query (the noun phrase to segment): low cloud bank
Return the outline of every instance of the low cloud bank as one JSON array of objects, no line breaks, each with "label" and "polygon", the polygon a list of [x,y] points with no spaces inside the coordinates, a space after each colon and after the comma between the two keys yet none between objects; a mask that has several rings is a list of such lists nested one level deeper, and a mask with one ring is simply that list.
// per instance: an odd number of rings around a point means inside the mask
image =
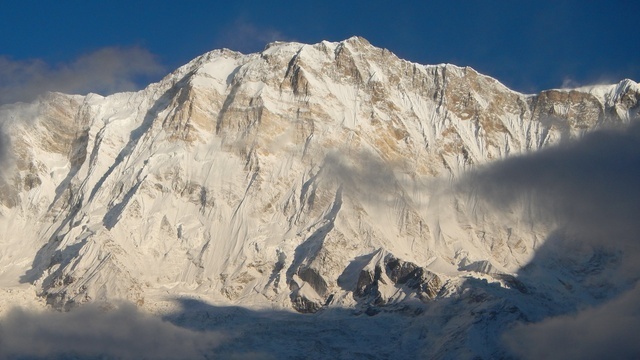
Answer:
[{"label": "low cloud bank", "polygon": [[31,312],[21,309],[15,309],[6,314],[0,321],[0,358],[30,357],[49,358],[62,356],[128,359],[202,359],[225,339],[223,335],[213,332],[197,332],[179,327],[137,310],[135,306],[130,304],[120,304],[115,308],[109,310],[93,304],[77,308],[67,313],[57,312]]},{"label": "low cloud bank", "polygon": [[640,331],[640,285],[610,302],[598,307],[588,309],[573,315],[554,317],[535,324],[520,324],[505,335],[505,340],[515,354],[524,359],[635,359],[640,358],[640,343],[637,338]]},{"label": "low cloud bank", "polygon": [[607,264],[605,269],[586,269],[583,275],[587,282],[590,276],[603,276],[610,280],[612,288],[602,290],[606,297],[595,302],[605,301],[596,307],[588,307],[590,302],[575,305],[580,310],[575,314],[552,317],[535,324],[520,324],[505,334],[504,340],[518,357],[534,359],[563,359],[640,358],[640,344],[636,339],[640,329],[640,288],[638,281],[640,269],[640,122],[636,121],[624,128],[601,130],[588,134],[581,140],[570,142],[532,154],[513,158],[488,166],[465,179],[462,187],[477,194],[499,209],[508,208],[525,196],[532,200],[539,221],[545,221],[560,231],[562,236],[548,240],[553,250],[547,253],[560,259],[570,259],[577,251],[585,254],[603,251],[618,256],[619,260]]}]

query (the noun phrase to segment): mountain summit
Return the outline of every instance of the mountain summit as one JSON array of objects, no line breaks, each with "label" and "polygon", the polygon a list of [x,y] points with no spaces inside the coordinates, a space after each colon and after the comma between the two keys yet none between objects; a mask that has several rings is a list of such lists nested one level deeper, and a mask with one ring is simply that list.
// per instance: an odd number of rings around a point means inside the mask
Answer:
[{"label": "mountain summit", "polygon": [[[86,302],[126,300],[157,310],[168,299],[190,297],[213,303],[258,308],[292,309],[305,313],[336,308],[372,315],[382,312],[433,313],[438,306],[458,309],[462,305],[448,301],[457,297],[474,309],[502,306],[510,319],[530,319],[551,310],[542,305],[525,308],[518,305],[537,291],[550,302],[590,290],[584,276],[564,272],[557,286],[540,277],[518,276],[557,231],[554,221],[541,221],[527,196],[500,207],[484,198],[480,189],[462,187],[470,173],[503,161],[575,141],[595,130],[634,124],[640,113],[640,85],[628,79],[614,85],[544,91],[534,95],[520,94],[470,68],[451,65],[422,65],[405,61],[357,36],[338,43],[271,43],[260,53],[245,55],[225,49],[206,53],[141,91],[107,96],[50,93],[33,103],[6,105],[0,109],[5,134],[13,151],[5,161],[0,194],[0,263],[2,284],[34,284],[39,295],[56,308],[70,308]],[[438,331],[452,341],[457,338],[441,323]],[[450,351],[444,345],[428,351]]]}]

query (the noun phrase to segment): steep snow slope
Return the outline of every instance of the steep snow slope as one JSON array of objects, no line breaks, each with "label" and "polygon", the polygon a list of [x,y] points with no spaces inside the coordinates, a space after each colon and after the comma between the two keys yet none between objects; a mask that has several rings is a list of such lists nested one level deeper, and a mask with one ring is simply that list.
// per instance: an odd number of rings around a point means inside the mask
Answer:
[{"label": "steep snow slope", "polygon": [[523,289],[515,276],[554,230],[553,221],[543,222],[525,197],[498,211],[472,191],[463,191],[454,186],[467,171],[509,156],[532,152],[600,128],[628,123],[639,117],[640,86],[629,79],[615,85],[567,90],[549,90],[536,95],[522,95],[471,69],[446,64],[426,66],[408,62],[357,37],[338,43],[272,43],[262,53],[245,55],[227,50],[216,50],[198,58],[140,92],[107,96],[50,94],[32,104],[15,104],[1,108],[4,127],[14,152],[0,188],[0,261],[3,285],[33,284],[50,305],[62,308],[89,301],[126,299],[153,307],[167,296],[197,296],[210,302],[264,308],[289,308],[312,313],[322,308],[344,307],[376,312],[453,296],[474,279],[506,289]]}]

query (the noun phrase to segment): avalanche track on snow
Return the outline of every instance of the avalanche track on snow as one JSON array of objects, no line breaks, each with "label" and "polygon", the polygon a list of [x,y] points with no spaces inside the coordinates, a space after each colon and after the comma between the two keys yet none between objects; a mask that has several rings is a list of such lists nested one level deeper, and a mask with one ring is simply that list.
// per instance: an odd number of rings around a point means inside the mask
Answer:
[{"label": "avalanche track on snow", "polygon": [[[637,229],[629,218],[639,214],[637,189],[617,198],[622,207],[580,212],[608,199],[602,188],[632,189],[639,175],[624,172],[638,164],[637,125],[640,109],[640,85],[628,79],[618,84],[520,94],[467,67],[415,64],[356,37],[337,43],[271,43],[260,53],[245,55],[225,49],[206,53],[141,91],[107,96],[50,93],[34,102],[0,106],[3,132],[12,149],[0,175],[0,281],[3,312],[24,299],[66,311],[85,303],[131,302],[187,329],[235,331],[236,343],[256,350],[255,356],[296,357],[315,350],[314,358],[366,357],[493,358],[513,354],[501,338],[506,329],[602,304],[636,286],[637,273],[628,260],[634,254]],[[608,216],[620,220],[606,232],[576,230],[581,224],[596,224]],[[228,356],[232,348],[217,337],[211,352]],[[565,167],[580,177],[556,177]],[[621,240],[612,244],[600,241],[610,234]],[[583,184],[593,174],[595,186]],[[589,167],[591,159],[602,167]]]}]

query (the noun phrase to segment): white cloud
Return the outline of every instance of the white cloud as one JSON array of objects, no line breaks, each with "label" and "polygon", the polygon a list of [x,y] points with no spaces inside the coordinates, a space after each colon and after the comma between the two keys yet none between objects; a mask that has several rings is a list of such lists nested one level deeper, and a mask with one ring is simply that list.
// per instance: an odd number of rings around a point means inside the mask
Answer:
[{"label": "white cloud", "polygon": [[70,63],[51,65],[39,59],[23,60],[13,60],[6,56],[0,56],[0,105],[15,102],[27,102],[33,100],[39,95],[48,91],[55,91],[68,93],[83,94],[91,92],[106,94],[122,91],[134,90],[138,88],[137,79],[159,75],[164,72],[164,68],[160,65],[155,56],[145,49],[138,47],[123,48],[117,47],[106,47],[80,57]]},{"label": "white cloud", "polygon": [[198,332],[182,328],[139,311],[132,304],[119,304],[116,308],[106,309],[94,304],[80,307],[66,313],[50,311],[33,313],[20,309],[11,310],[4,318],[0,319],[0,358],[30,357],[43,358],[62,357],[60,356],[130,359],[204,359],[205,355],[225,340],[224,336],[215,332]]},{"label": "white cloud", "polygon": [[553,215],[555,225],[572,235],[570,239],[596,247],[602,247],[617,250],[630,250],[626,255],[632,263],[640,259],[640,251],[637,246],[640,241],[640,222],[636,221],[640,210],[640,169],[640,122],[635,122],[631,125],[620,129],[597,130],[581,139],[524,156],[514,157],[496,163],[469,175],[462,183],[499,208],[503,208],[516,201],[526,194],[531,194],[539,214]]},{"label": "white cloud", "polygon": [[504,336],[505,340],[515,354],[524,359],[620,359],[640,359],[640,342],[636,341],[640,330],[640,285],[615,299],[601,306],[584,310],[575,315],[568,315],[550,318],[538,323],[518,325]]},{"label": "white cloud", "polygon": [[581,86],[581,84],[569,77],[565,77],[563,80],[561,87],[563,89],[571,89],[576,88]]},{"label": "white cloud", "polygon": [[[640,186],[640,121],[624,128],[594,131],[579,140],[523,156],[511,158],[494,164],[469,176],[464,184],[499,209],[504,209],[525,196],[530,196],[539,221],[544,221],[560,230],[559,235],[548,239],[537,251],[532,263],[544,267],[546,258],[553,258],[566,267],[581,267],[581,254],[615,254],[617,260],[600,264],[601,269],[587,263],[585,268],[571,269],[585,286],[598,286],[598,296],[567,299],[575,302],[576,313],[550,317],[534,324],[520,324],[505,334],[504,338],[507,344],[518,357],[529,359],[621,359],[640,358],[640,343],[636,339],[640,329],[640,286],[637,281],[640,268]],[[523,281],[533,274],[523,271]],[[600,303],[597,307],[586,307]]]},{"label": "white cloud", "polygon": [[276,41],[289,41],[293,40],[287,37],[277,29],[271,28],[263,28],[250,23],[241,18],[236,20],[233,24],[219,35],[215,42],[215,47],[225,47],[237,51],[248,53],[259,51],[263,49],[266,44]]}]

